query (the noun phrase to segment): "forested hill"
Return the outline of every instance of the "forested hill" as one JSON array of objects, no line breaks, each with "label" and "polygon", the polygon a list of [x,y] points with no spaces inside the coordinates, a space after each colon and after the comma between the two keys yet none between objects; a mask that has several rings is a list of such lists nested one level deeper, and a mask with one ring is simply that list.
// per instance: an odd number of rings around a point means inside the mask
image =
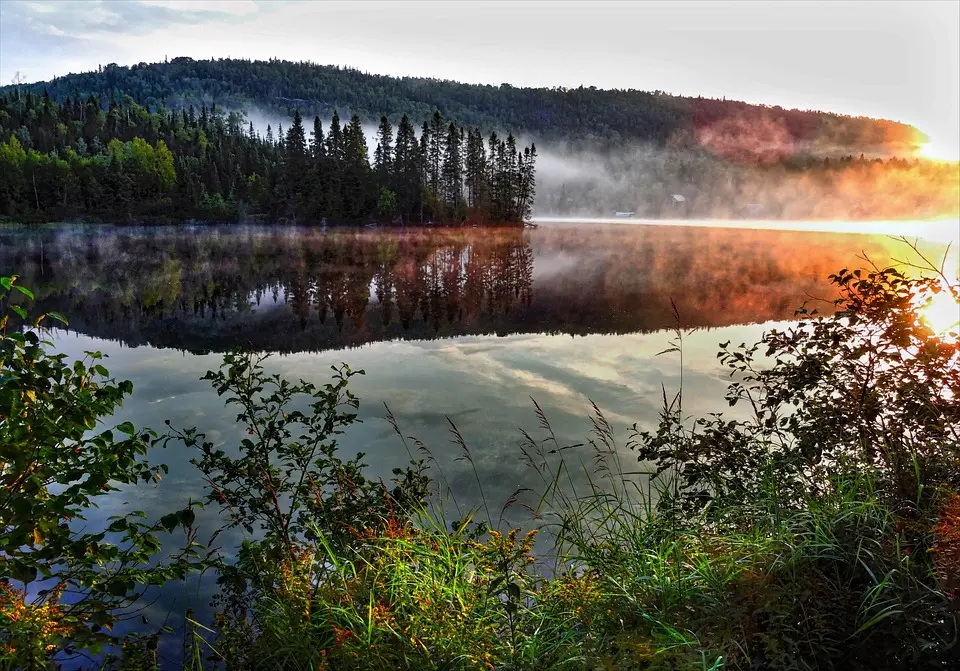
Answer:
[{"label": "forested hill", "polygon": [[[415,77],[399,78],[367,74],[353,69],[279,60],[255,61],[232,59],[200,60],[178,57],[168,62],[124,67],[111,64],[92,72],[70,75],[23,86],[37,93],[47,92],[54,98],[99,96],[105,105],[126,95],[147,106],[180,107],[214,103],[221,108],[246,110],[253,106],[291,116],[296,107],[306,116],[328,117],[334,108],[375,122],[384,113],[395,123],[405,114],[414,119],[428,118],[435,110],[468,126],[503,129],[530,134],[537,139],[594,140],[647,140],[658,144],[702,141],[702,136],[732,135],[744,141],[790,143],[814,151],[850,153],[875,148],[902,151],[924,139],[912,126],[890,121],[753,105],[735,101],[682,97],[656,92],[586,88],[519,88],[504,84],[497,86],[468,84]],[[0,89],[0,94],[12,95],[10,86]]]}]

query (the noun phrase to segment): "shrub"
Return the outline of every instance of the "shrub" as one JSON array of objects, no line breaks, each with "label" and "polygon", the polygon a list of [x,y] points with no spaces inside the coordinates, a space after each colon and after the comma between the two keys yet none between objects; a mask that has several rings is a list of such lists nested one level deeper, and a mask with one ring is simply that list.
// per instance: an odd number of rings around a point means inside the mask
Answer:
[{"label": "shrub", "polygon": [[[150,465],[144,458],[156,435],[127,423],[102,431],[101,424],[133,390],[130,382],[113,382],[98,352],[86,352],[86,360],[70,362],[45,339],[44,320],[63,318],[53,313],[28,322],[28,312],[16,299],[33,299],[32,292],[16,283],[16,276],[0,279],[0,425],[0,629],[0,668],[41,669],[60,651],[96,651],[113,640],[110,630],[123,611],[138,599],[144,588],[184,576],[195,556],[192,547],[163,564],[152,561],[161,548],[158,537],[165,525],[148,521],[142,511],[111,517],[106,529],[92,529],[81,523],[98,499],[119,488],[157,481],[166,467]],[[188,510],[168,521],[167,529],[189,525]],[[18,330],[11,318],[27,325]]]}]

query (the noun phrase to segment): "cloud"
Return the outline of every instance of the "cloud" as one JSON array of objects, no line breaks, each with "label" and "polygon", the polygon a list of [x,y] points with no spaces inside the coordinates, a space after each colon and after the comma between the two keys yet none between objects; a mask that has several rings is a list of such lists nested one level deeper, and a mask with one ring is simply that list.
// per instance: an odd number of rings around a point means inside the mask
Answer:
[{"label": "cloud", "polygon": [[64,31],[54,25],[50,24],[37,24],[36,28],[41,34],[48,35],[56,37],[61,37],[67,35]]},{"label": "cloud", "polygon": [[139,4],[158,7],[180,11],[220,13],[241,16],[254,14],[260,11],[259,5],[251,0],[140,0]]},{"label": "cloud", "polygon": [[[154,33],[163,33],[176,26],[223,21],[249,16],[260,11],[259,6],[250,0],[225,0],[216,2],[201,0],[143,0],[127,2],[108,2],[104,0],[75,0],[58,3],[41,3],[30,0],[5,0],[2,4],[4,23],[11,27],[15,26],[26,33],[53,34],[81,39],[96,40]],[[50,32],[51,27],[57,32]]]},{"label": "cloud", "polygon": [[24,4],[26,7],[34,12],[42,14],[53,13],[59,10],[55,4],[36,2],[25,2]]}]

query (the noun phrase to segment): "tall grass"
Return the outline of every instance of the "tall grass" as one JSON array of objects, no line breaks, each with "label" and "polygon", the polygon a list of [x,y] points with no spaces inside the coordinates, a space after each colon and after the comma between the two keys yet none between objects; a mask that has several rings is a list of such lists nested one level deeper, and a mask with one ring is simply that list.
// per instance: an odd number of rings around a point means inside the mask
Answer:
[{"label": "tall grass", "polygon": [[[468,438],[451,422],[451,439],[479,485],[481,506],[470,510],[457,500],[437,459],[423,442],[405,435],[388,408],[386,418],[408,451],[411,467],[397,470],[393,489],[364,477],[361,456],[346,462],[338,456],[335,436],[354,420],[358,400],[348,392],[346,367],[324,388],[264,376],[257,356],[229,355],[221,372],[207,374],[230,403],[240,399],[250,429],[239,458],[229,457],[192,429],[176,435],[201,450],[211,489],[207,504],[224,504],[232,525],[263,530],[263,540],[245,542],[234,565],[218,567],[224,594],[212,623],[186,618],[183,668],[246,670],[472,669],[533,671],[619,669],[680,670],[957,669],[960,593],[960,346],[921,327],[914,308],[932,284],[879,270],[866,276],[843,271],[834,277],[846,296],[836,315],[824,318],[806,312],[794,330],[768,333],[757,346],[721,350],[721,359],[734,374],[727,401],[749,403],[753,417],[741,422],[683,415],[683,385],[671,396],[664,387],[659,423],[652,431],[634,427],[624,443],[596,404],[585,441],[558,437],[544,409],[531,398],[538,428],[520,433],[518,452],[533,485],[512,495],[499,507],[487,498]],[[156,668],[156,640],[131,641],[114,669]],[[522,504],[530,515],[525,529],[504,527],[507,510]],[[313,398],[312,413],[288,412],[288,402]],[[677,316],[676,337],[667,351],[682,354],[684,333]],[[433,497],[428,497],[421,470],[432,466]],[[762,369],[754,357],[763,346],[774,362]],[[13,638],[0,631],[0,669],[4,652]],[[10,610],[26,622],[20,604]]]},{"label": "tall grass", "polygon": [[[568,442],[557,435],[541,405],[531,400],[538,429],[521,432],[519,454],[531,477],[530,533],[502,528],[505,509],[520,503],[518,490],[494,516],[466,438],[451,421],[452,438],[481,488],[481,508],[466,512],[456,500],[437,460],[422,442],[406,438],[388,409],[388,420],[411,454],[433,466],[438,498],[425,505],[394,509],[377,529],[365,529],[354,545],[333,550],[320,529],[304,574],[319,576],[305,602],[282,578],[272,594],[260,600],[261,640],[268,651],[249,668],[558,669],[945,669],[957,662],[956,542],[958,517],[941,512],[956,498],[958,398],[931,388],[940,384],[960,393],[959,355],[921,329],[903,332],[903,314],[911,309],[909,290],[926,290],[887,270],[865,277],[844,271],[834,278],[849,294],[839,316],[812,319],[791,334],[772,332],[764,343],[777,359],[768,373],[753,366],[758,347],[724,351],[720,357],[737,375],[727,400],[750,403],[754,417],[749,422],[683,416],[683,384],[672,396],[663,388],[660,423],[652,433],[635,427],[622,446],[601,409],[593,405],[588,439]],[[874,393],[924,410],[916,416],[866,400],[870,384],[882,384]],[[678,318],[676,337],[667,351],[682,354],[684,333]],[[840,399],[859,388],[862,399],[850,411]],[[848,348],[841,360],[824,359],[837,346]],[[292,618],[291,605],[309,609],[309,617]],[[803,441],[821,441],[811,457]],[[451,506],[458,514],[453,524],[443,514]],[[548,540],[534,550],[534,531]],[[899,364],[908,383],[897,382]]]}]

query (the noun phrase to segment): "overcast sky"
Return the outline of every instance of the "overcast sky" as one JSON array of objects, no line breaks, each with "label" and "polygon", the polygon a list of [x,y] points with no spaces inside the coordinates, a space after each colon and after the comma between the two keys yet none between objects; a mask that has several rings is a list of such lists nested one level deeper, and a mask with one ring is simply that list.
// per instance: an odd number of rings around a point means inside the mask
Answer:
[{"label": "overcast sky", "polygon": [[954,159],[960,154],[960,1],[911,1],[689,2],[399,2],[268,2],[248,0],[0,0],[0,82],[9,83],[18,70],[27,82],[95,68],[100,64],[150,62],[183,55],[200,58],[229,56],[262,59],[271,57],[351,66],[374,73],[438,77],[468,82],[541,86],[657,89],[679,94],[720,97],[894,119],[915,124]]}]

